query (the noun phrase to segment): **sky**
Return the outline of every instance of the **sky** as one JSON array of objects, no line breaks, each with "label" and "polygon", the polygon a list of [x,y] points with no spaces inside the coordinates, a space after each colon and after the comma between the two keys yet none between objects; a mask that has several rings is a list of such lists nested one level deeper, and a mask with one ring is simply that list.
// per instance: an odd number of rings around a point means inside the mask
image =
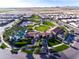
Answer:
[{"label": "sky", "polygon": [[8,7],[50,7],[63,6],[79,6],[79,0],[0,0],[0,6],[1,8]]}]

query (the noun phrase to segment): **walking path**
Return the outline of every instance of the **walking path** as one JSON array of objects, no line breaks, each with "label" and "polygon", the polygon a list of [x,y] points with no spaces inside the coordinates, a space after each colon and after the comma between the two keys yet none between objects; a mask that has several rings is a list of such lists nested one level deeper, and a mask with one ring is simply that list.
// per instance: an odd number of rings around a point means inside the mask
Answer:
[{"label": "walking path", "polygon": [[0,35],[2,43],[4,43],[7,47],[11,49],[11,46],[3,40],[3,35],[2,34]]},{"label": "walking path", "polygon": [[47,31],[45,32],[50,33],[51,33],[51,31],[57,27],[59,26],[55,26],[55,27],[52,28],[52,27]]},{"label": "walking path", "polygon": [[54,48],[60,46],[64,44],[65,43],[60,43],[62,44],[55,45],[51,47],[48,47],[48,49]]},{"label": "walking path", "polygon": [[54,48],[60,46],[64,44],[65,43],[60,43],[62,44],[55,45],[53,46]]}]

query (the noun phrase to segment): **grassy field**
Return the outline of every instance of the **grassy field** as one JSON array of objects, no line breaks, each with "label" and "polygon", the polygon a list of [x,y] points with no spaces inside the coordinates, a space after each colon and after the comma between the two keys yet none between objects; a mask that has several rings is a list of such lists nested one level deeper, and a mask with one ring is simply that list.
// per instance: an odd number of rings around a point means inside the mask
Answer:
[{"label": "grassy field", "polygon": [[56,25],[52,22],[46,21],[42,24],[47,25],[52,27]]},{"label": "grassy field", "polygon": [[19,45],[24,45],[28,43],[25,41],[21,41],[23,42],[17,42],[14,44]]},{"label": "grassy field", "polygon": [[61,42],[56,39],[51,39],[48,41],[48,45],[51,46],[57,45],[61,43]]},{"label": "grassy field", "polygon": [[4,49],[8,47],[3,43],[0,47],[0,48]]},{"label": "grassy field", "polygon": [[25,41],[21,41],[23,42],[14,42],[14,44],[13,45],[17,47],[21,47],[27,44],[27,42]]},{"label": "grassy field", "polygon": [[31,50],[22,50],[22,52],[29,54],[33,54],[33,51]]},{"label": "grassy field", "polygon": [[65,50],[69,48],[70,47],[65,44],[62,45],[54,48],[55,51],[59,52]]},{"label": "grassy field", "polygon": [[31,31],[32,29],[33,31],[33,26],[35,25],[29,25],[28,24],[27,29]]},{"label": "grassy field", "polygon": [[42,32],[44,32],[48,30],[50,28],[48,26],[44,25],[40,25],[39,27],[35,27],[35,30]]},{"label": "grassy field", "polygon": [[38,24],[40,23],[40,19],[29,18],[29,20],[32,22],[36,22],[34,23]]},{"label": "grassy field", "polygon": [[32,15],[31,18],[36,19],[42,18],[40,16],[36,15]]}]

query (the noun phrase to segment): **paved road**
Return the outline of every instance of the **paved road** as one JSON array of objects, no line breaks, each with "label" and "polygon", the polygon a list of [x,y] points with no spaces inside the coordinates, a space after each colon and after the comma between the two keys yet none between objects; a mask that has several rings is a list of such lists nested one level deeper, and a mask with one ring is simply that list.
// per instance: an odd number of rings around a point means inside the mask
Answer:
[{"label": "paved road", "polygon": [[14,54],[10,54],[12,53],[7,49],[2,49],[4,50],[0,49],[0,59],[26,59],[26,54],[22,53],[16,54],[18,55]]},{"label": "paved road", "polygon": [[43,59],[39,56],[41,55],[34,55],[28,54],[28,55],[25,53],[20,52],[17,54],[11,54],[10,50],[8,49],[0,49],[0,59]]}]

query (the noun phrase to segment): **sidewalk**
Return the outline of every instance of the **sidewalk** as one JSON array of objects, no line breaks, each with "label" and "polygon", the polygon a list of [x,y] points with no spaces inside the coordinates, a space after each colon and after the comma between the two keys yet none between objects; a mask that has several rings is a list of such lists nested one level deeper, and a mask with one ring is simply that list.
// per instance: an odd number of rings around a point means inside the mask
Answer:
[{"label": "sidewalk", "polygon": [[64,44],[65,43],[63,43],[53,46],[54,48],[60,46]]}]

